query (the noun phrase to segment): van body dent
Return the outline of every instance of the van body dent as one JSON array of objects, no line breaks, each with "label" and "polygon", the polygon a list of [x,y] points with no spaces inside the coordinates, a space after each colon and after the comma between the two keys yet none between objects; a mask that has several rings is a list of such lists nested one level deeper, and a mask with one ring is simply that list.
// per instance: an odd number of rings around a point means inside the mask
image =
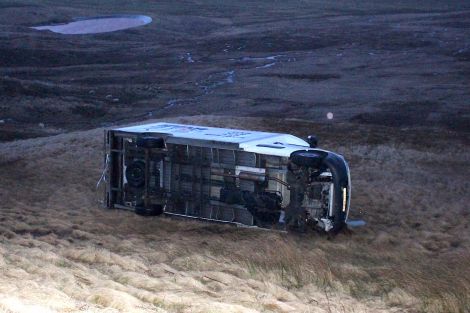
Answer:
[{"label": "van body dent", "polygon": [[273,229],[295,229],[303,231],[310,226],[328,232],[338,232],[345,224],[349,213],[351,190],[350,172],[347,163],[342,156],[316,147],[316,139],[311,135],[306,141],[292,135],[286,134],[169,123],[155,123],[105,130],[105,177],[106,182],[105,203],[108,208],[128,209],[144,215],[168,215]]}]

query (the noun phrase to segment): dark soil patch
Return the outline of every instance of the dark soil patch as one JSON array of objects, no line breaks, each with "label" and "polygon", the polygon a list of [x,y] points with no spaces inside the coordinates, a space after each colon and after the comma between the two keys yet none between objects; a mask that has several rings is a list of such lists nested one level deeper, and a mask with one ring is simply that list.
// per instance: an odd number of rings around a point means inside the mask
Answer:
[{"label": "dark soil patch", "polygon": [[305,80],[313,82],[317,82],[332,79],[339,79],[341,76],[337,74],[277,74],[273,73],[275,74],[266,74],[260,75],[258,76],[270,77],[274,77],[284,79],[301,80]]},{"label": "dark soil patch", "polygon": [[470,21],[450,21],[448,22],[440,23],[440,25],[444,27],[461,28],[470,28]]},{"label": "dark soil patch", "polygon": [[470,49],[462,49],[452,54],[458,59],[456,60],[463,61],[470,61]]},{"label": "dark soil patch", "polygon": [[381,104],[379,110],[374,112],[367,112],[358,114],[351,118],[351,121],[366,124],[373,124],[395,127],[412,126],[410,125],[422,126],[428,124],[427,120],[430,113],[434,111],[439,105],[433,102],[419,102],[399,103],[395,103],[391,103]]},{"label": "dark soil patch", "polygon": [[15,125],[0,125],[0,141],[9,141],[39,137],[51,135],[51,133],[47,133],[42,131],[33,129],[32,125],[29,125],[29,129],[22,127],[18,127]]},{"label": "dark soil patch", "polygon": [[106,114],[106,110],[105,108],[101,106],[86,105],[78,105],[72,108],[71,109],[71,113],[81,115],[79,116],[91,118],[101,117]]},{"label": "dark soil patch", "polygon": [[[382,104],[379,110],[372,112],[367,112],[358,114],[351,118],[350,121],[365,124],[384,125],[382,126],[397,127],[426,126],[438,126],[457,131],[462,131],[466,132],[470,131],[470,112],[458,111],[453,114],[447,113],[443,113],[440,109],[441,105],[436,102],[420,102],[392,103]],[[438,117],[436,120],[433,115]]]},{"label": "dark soil patch", "polygon": [[306,103],[294,101],[290,101],[276,98],[255,98],[253,101],[253,106],[260,105],[265,105],[282,104],[294,107],[299,107],[307,105]]},{"label": "dark soil patch", "polygon": [[0,9],[15,8],[33,7],[37,7],[37,5],[30,4],[24,3],[17,3],[16,1],[14,2],[5,1],[5,2],[0,3]]},{"label": "dark soil patch", "polygon": [[[128,60],[125,55],[126,51],[100,51],[92,52],[88,49],[82,51],[80,50],[52,49],[43,49],[35,47],[30,48],[18,48],[14,49],[8,48],[0,48],[0,67],[21,66],[35,66],[39,67],[54,66],[65,66],[91,64],[109,64],[111,59],[113,63],[126,63]],[[63,42],[57,42],[56,45],[63,45]],[[33,38],[30,42],[34,42]]]},{"label": "dark soil patch", "polygon": [[256,34],[255,36],[233,37],[208,41],[196,48],[203,53],[209,52],[211,54],[222,51],[229,47],[243,51],[253,53],[279,53],[289,51],[310,51],[333,46],[337,44],[339,39],[339,36],[332,34],[329,36],[322,35],[308,36],[304,36],[300,35],[294,36],[290,33],[275,32],[277,33],[270,33]]}]

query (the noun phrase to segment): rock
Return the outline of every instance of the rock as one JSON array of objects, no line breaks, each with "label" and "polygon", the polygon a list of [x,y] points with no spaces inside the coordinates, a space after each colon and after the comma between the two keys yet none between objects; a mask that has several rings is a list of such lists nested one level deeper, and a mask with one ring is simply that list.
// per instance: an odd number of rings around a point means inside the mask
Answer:
[{"label": "rock", "polygon": [[45,126],[45,124],[44,123],[40,123],[37,125],[41,128],[44,128]]}]

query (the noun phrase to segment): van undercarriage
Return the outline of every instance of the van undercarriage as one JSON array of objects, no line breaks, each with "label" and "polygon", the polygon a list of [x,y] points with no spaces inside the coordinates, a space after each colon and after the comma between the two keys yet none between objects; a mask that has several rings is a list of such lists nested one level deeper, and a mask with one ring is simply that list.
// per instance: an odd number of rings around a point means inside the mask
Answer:
[{"label": "van undercarriage", "polygon": [[[331,152],[299,145],[288,156],[247,151],[252,149],[238,149],[231,143],[183,138],[155,132],[130,132],[117,129],[106,131],[107,188],[106,203],[109,208],[128,209],[144,215],[155,215],[162,214],[236,224],[242,226],[255,226],[265,228],[304,230],[308,227],[315,227],[327,231],[338,231],[344,226],[349,210],[350,184],[349,171],[347,164],[342,157]],[[277,142],[270,144],[257,144],[258,148],[271,150],[282,149],[286,144]]]}]

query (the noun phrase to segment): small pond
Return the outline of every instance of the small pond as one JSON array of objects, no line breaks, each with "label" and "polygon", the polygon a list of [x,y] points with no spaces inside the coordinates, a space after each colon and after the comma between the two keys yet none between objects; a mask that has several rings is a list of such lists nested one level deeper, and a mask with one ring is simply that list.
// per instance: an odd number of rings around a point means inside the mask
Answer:
[{"label": "small pond", "polygon": [[93,34],[110,32],[132,28],[142,26],[152,22],[152,18],[144,15],[115,15],[111,16],[103,16],[88,18],[81,18],[71,22],[64,24],[37,26],[31,28],[38,30],[48,30],[57,33],[69,35],[86,34]]}]

